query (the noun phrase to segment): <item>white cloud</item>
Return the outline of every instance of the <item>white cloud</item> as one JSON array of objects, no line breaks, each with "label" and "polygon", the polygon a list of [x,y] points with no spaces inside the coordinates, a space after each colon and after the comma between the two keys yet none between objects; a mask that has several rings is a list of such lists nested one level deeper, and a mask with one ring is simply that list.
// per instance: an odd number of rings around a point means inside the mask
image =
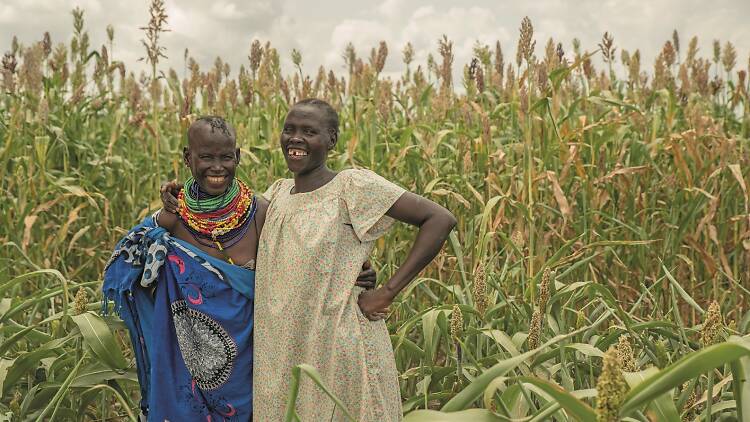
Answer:
[{"label": "white cloud", "polygon": [[384,0],[378,7],[378,11],[386,17],[391,18],[397,15],[397,14],[401,9],[403,0]]},{"label": "white cloud", "polygon": [[220,1],[212,3],[210,11],[213,17],[220,19],[241,19],[246,15],[242,12],[238,11],[236,4],[230,2]]},{"label": "white cloud", "polygon": [[[305,73],[315,74],[320,64],[339,71],[343,66],[342,53],[347,43],[352,41],[361,57],[367,57],[371,48],[383,40],[387,42],[390,52],[386,65],[386,74],[401,72],[400,51],[408,41],[415,47],[415,64],[424,64],[430,52],[438,58],[437,41],[444,33],[454,42],[454,74],[460,78],[460,68],[470,60],[475,41],[493,46],[496,40],[500,40],[508,63],[514,55],[521,18],[528,15],[534,24],[537,54],[541,55],[548,37],[552,37],[570,52],[572,37],[580,38],[584,50],[594,51],[605,30],[613,34],[618,49],[641,50],[644,66],[649,66],[675,27],[679,32],[685,49],[691,35],[699,35],[702,54],[709,55],[712,39],[731,40],[738,49],[738,63],[746,66],[750,45],[750,27],[744,22],[750,14],[750,0],[715,0],[709,3],[697,0],[538,0],[531,2],[504,0],[468,0],[458,3],[447,0],[379,0],[365,3],[336,0],[313,2],[298,0],[219,0],[211,4],[200,0],[167,0],[168,28],[162,39],[170,58],[163,65],[183,69],[182,53],[187,47],[203,68],[212,66],[216,56],[221,56],[236,71],[241,63],[246,63],[249,46],[254,38],[271,42],[279,51],[285,71],[291,71],[289,56],[293,47],[302,52]],[[100,46],[106,42],[105,26],[110,23],[116,25],[115,56],[128,62],[129,67],[139,69],[146,66],[133,60],[143,55],[141,27],[148,22],[148,2],[87,0],[0,0],[0,53],[8,49],[13,35],[26,45],[41,39],[43,32],[50,31],[54,42],[68,41],[72,34],[72,18],[69,12],[76,4],[83,8],[92,46]]]},{"label": "white cloud", "polygon": [[331,47],[325,57],[325,66],[330,67],[338,67],[342,61],[342,55],[347,44],[351,42],[357,50],[361,57],[367,57],[371,48],[376,47],[381,40],[390,41],[389,29],[383,24],[379,22],[359,19],[353,19],[342,22],[333,28],[330,39]]},{"label": "white cloud", "polygon": [[16,11],[12,5],[7,4],[5,5],[0,5],[0,23],[12,24],[16,17]]}]

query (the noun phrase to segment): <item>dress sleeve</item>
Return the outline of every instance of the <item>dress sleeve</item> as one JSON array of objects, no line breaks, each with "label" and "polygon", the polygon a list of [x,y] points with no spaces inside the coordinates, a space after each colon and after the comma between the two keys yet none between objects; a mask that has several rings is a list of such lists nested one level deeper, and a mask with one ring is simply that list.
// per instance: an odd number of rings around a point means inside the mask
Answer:
[{"label": "dress sleeve", "polygon": [[359,240],[363,242],[375,240],[386,233],[395,220],[385,215],[391,207],[406,190],[400,187],[369,170],[351,170],[342,196],[347,208],[351,224]]},{"label": "dress sleeve", "polygon": [[267,200],[267,201],[271,202],[278,192],[284,180],[285,179],[278,179],[269,186],[268,188],[261,196]]}]

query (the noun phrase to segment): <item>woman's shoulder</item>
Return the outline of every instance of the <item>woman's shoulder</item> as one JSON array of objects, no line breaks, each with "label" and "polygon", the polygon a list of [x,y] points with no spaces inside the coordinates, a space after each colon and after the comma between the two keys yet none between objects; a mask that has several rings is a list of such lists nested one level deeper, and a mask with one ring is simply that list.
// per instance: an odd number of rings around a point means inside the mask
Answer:
[{"label": "woman's shoulder", "polygon": [[378,174],[371,170],[364,168],[350,168],[342,170],[339,172],[345,182],[354,183],[366,181],[373,178],[381,178]]},{"label": "woman's shoulder", "polygon": [[266,190],[266,191],[259,196],[263,198],[269,202],[272,201],[275,196],[282,190],[284,186],[288,185],[289,183],[293,183],[293,179],[287,179],[281,178],[283,179],[278,179],[271,184]]},{"label": "woman's shoulder", "polygon": [[371,170],[364,168],[352,168],[343,170],[339,173],[343,176],[344,185],[348,188],[364,188],[371,187],[372,185],[391,184],[393,183],[379,174]]}]

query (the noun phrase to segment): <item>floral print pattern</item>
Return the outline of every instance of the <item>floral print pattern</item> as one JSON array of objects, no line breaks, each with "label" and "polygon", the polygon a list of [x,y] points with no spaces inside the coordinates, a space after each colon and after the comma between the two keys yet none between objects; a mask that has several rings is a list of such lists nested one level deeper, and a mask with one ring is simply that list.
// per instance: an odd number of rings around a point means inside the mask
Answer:
[{"label": "floral print pattern", "polygon": [[[363,316],[356,301],[362,289],[354,284],[363,262],[369,257],[376,239],[385,234],[394,220],[384,215],[405,190],[367,170],[346,170],[339,173],[327,184],[312,192],[291,194],[293,179],[276,181],[264,195],[270,203],[260,241],[256,278],[256,319],[254,349],[254,419],[262,421],[283,421],[292,367],[304,363],[317,368],[325,383],[358,421],[388,422],[401,420],[402,416],[398,377],[390,338],[384,321],[371,322]],[[345,421],[344,413],[308,378],[303,376],[295,409],[303,421]]]}]

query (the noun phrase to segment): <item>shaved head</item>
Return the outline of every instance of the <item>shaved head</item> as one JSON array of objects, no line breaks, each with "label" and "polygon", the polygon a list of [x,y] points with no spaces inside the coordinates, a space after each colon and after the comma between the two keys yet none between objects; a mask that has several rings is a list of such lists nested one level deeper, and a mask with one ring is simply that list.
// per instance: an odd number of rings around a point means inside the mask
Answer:
[{"label": "shaved head", "polygon": [[236,133],[232,125],[227,122],[222,118],[217,116],[201,116],[192,123],[189,128],[187,133],[188,143],[188,147],[192,146],[195,140],[199,138],[204,139],[229,140],[236,145]]}]

